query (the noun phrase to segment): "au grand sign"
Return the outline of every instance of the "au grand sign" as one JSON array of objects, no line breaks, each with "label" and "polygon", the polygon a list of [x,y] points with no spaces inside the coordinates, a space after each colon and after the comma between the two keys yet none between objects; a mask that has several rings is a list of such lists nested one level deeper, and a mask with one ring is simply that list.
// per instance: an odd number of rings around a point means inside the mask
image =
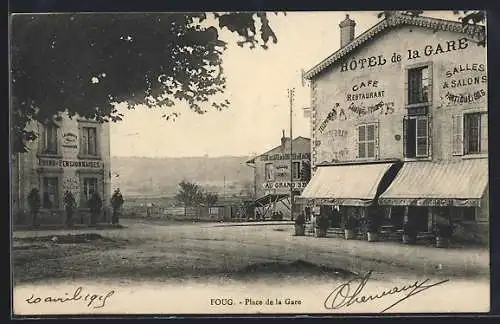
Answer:
[{"label": "au grand sign", "polygon": [[52,159],[39,159],[39,166],[46,167],[51,167],[74,168],[102,168],[102,162],[100,161],[94,161],[74,160]]},{"label": "au grand sign", "polygon": [[[290,188],[290,181],[286,181],[284,182],[267,182],[263,184],[264,189],[275,189]],[[298,189],[302,189],[306,187],[307,183],[308,182],[299,181],[297,181],[292,183],[292,188]]]}]

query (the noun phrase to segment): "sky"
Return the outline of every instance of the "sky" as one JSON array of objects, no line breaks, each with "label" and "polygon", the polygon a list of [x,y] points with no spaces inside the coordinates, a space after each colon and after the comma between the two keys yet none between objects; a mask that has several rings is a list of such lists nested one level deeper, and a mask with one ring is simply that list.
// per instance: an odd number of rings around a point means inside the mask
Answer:
[{"label": "sky", "polygon": [[[187,107],[177,106],[176,109],[181,112],[181,116],[173,122],[161,118],[162,111],[143,108],[122,111],[125,115],[123,121],[111,124],[111,156],[173,157],[198,156],[238,156],[259,154],[279,145],[283,129],[289,137],[290,119],[290,107],[287,92],[287,88],[295,88],[295,99],[293,104],[292,133],[294,138],[298,136],[310,137],[309,119],[304,116],[303,108],[308,107],[310,103],[310,89],[301,83],[301,69],[306,71],[340,48],[340,37],[339,24],[347,14],[356,22],[355,38],[378,22],[377,12],[324,12],[287,12],[286,16],[281,13],[277,16],[270,13],[270,23],[278,39],[278,44],[271,44],[268,50],[243,48],[236,45],[237,38],[229,32],[222,32],[221,37],[230,44],[223,56],[223,66],[227,80],[225,97],[232,103],[226,111],[209,110],[206,114],[200,115],[191,111]],[[425,16],[457,20],[450,10],[445,12],[424,12]]]}]

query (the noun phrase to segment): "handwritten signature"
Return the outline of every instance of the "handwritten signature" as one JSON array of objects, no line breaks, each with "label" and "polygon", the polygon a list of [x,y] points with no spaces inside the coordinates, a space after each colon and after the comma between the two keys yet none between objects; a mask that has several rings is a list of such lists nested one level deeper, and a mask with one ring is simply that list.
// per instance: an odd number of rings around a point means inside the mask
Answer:
[{"label": "handwritten signature", "polygon": [[108,291],[105,295],[93,294],[82,294],[83,289],[82,287],[78,287],[71,296],[66,292],[63,297],[61,296],[50,296],[36,297],[32,294],[30,298],[26,298],[26,302],[29,304],[48,303],[61,303],[81,301],[86,303],[86,306],[90,308],[91,307],[96,309],[98,308],[102,308],[106,305],[106,301],[113,295],[114,295],[115,291],[113,290]]},{"label": "handwritten signature", "polygon": [[[383,297],[400,293],[403,293],[403,297],[381,311],[382,313],[388,310],[407,299],[430,288],[434,287],[449,281],[448,279],[434,283],[429,283],[430,279],[426,279],[422,281],[418,280],[411,284],[398,287],[396,286],[388,290],[383,291],[374,295],[361,295],[365,286],[371,277],[372,272],[371,270],[366,274],[359,278],[355,278],[336,287],[328,296],[324,302],[324,307],[327,309],[339,309],[343,307],[348,307],[354,304],[366,303],[372,301],[383,298]],[[352,287],[357,284],[354,290]]]}]

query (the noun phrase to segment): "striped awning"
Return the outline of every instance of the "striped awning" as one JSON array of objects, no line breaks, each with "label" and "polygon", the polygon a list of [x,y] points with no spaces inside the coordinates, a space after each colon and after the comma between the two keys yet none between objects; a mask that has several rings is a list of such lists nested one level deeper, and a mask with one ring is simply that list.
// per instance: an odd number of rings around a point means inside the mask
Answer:
[{"label": "striped awning", "polygon": [[299,197],[295,197],[295,202],[307,203],[312,201],[316,204],[321,205],[334,205],[365,206],[371,204],[375,198],[380,181],[385,174],[394,163],[377,163],[375,164],[359,164],[341,165],[319,166],[308,184]]},{"label": "striped awning", "polygon": [[406,162],[401,169],[395,179],[384,193],[382,193],[379,199],[379,204],[384,205],[431,206],[479,206],[488,182],[488,161],[485,157],[480,159],[472,159],[452,161],[428,162]]}]

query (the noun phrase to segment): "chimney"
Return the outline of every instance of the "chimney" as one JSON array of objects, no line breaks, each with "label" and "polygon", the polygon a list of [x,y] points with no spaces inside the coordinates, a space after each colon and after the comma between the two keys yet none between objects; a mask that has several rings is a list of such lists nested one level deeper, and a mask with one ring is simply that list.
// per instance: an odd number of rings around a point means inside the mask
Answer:
[{"label": "chimney", "polygon": [[286,141],[287,138],[285,136],[285,130],[282,130],[282,133],[281,144],[284,148]]},{"label": "chimney", "polygon": [[342,48],[348,44],[354,39],[355,31],[355,25],[356,25],[355,21],[350,19],[348,14],[346,14],[346,17],[344,21],[343,21],[339,24],[340,30],[340,43],[341,41],[340,47]]}]

